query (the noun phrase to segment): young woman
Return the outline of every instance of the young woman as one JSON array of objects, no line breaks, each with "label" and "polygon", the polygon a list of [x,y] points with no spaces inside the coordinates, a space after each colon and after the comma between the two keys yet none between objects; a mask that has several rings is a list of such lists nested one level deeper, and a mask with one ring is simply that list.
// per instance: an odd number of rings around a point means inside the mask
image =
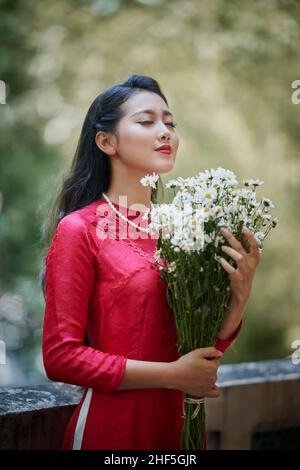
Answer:
[{"label": "young woman", "polygon": [[[142,449],[147,450],[180,449],[180,437],[183,424],[183,398],[185,392],[197,397],[217,397],[221,393],[215,384],[221,356],[238,335],[242,325],[241,310],[236,309],[220,334],[217,344],[207,348],[198,349],[182,356],[178,353],[175,326],[166,298],[166,287],[161,279],[158,266],[154,264],[157,239],[147,236],[147,221],[139,230],[134,224],[150,205],[152,189],[142,185],[139,179],[150,173],[162,174],[173,170],[179,141],[172,115],[165,97],[156,81],[148,76],[132,75],[124,83],[112,86],[97,96],[88,110],[70,172],[56,201],[47,231],[48,248],[42,285],[46,301],[43,331],[43,357],[45,370],[49,379],[84,387],[82,397],[67,426],[61,449]],[[120,236],[120,228],[124,229],[124,224],[144,236]],[[156,150],[163,145],[169,146],[170,152]],[[125,203],[120,204],[119,196],[125,197]]]}]

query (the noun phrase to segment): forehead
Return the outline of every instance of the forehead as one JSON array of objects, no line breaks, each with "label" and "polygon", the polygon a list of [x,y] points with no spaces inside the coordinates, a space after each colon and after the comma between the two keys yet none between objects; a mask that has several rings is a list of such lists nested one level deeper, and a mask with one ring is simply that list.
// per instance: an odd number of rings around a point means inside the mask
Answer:
[{"label": "forehead", "polygon": [[150,92],[144,91],[146,92],[139,92],[130,97],[123,105],[126,115],[131,118],[132,114],[136,113],[143,110],[153,110],[157,114],[161,114],[165,111],[171,114],[171,112],[168,107],[164,100],[158,95],[156,93]]}]

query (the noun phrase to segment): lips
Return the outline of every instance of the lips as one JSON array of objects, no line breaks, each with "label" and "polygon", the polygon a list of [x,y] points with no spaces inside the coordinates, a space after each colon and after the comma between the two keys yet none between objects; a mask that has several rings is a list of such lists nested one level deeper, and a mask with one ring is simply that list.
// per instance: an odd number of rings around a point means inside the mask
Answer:
[{"label": "lips", "polygon": [[163,145],[159,147],[154,150],[162,153],[169,154],[173,151],[172,150],[171,146],[167,145]]}]

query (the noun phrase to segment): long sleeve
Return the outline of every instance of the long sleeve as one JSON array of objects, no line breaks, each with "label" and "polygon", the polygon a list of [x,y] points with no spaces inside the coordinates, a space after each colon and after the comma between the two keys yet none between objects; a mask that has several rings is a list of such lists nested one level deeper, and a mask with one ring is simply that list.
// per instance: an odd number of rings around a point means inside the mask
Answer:
[{"label": "long sleeve", "polygon": [[223,352],[224,353],[232,344],[237,338],[241,330],[243,322],[243,320],[241,320],[238,326],[231,336],[225,340],[222,340],[218,338],[215,344],[216,349],[217,349]]},{"label": "long sleeve", "polygon": [[72,213],[61,220],[57,228],[46,258],[45,287],[46,292],[42,350],[44,366],[47,376],[51,380],[89,387],[101,392],[112,392],[117,389],[124,375],[127,357],[120,355],[112,354],[84,345],[90,297],[93,289],[95,274],[95,260],[85,222],[78,214]]}]

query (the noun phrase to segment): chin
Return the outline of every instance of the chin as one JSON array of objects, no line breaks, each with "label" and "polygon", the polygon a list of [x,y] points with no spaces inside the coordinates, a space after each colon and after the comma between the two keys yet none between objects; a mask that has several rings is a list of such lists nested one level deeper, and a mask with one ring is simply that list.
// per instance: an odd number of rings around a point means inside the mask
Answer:
[{"label": "chin", "polygon": [[174,161],[172,160],[171,162],[171,160],[168,162],[163,163],[165,164],[158,165],[157,172],[158,173],[167,173],[173,170],[174,165]]}]

